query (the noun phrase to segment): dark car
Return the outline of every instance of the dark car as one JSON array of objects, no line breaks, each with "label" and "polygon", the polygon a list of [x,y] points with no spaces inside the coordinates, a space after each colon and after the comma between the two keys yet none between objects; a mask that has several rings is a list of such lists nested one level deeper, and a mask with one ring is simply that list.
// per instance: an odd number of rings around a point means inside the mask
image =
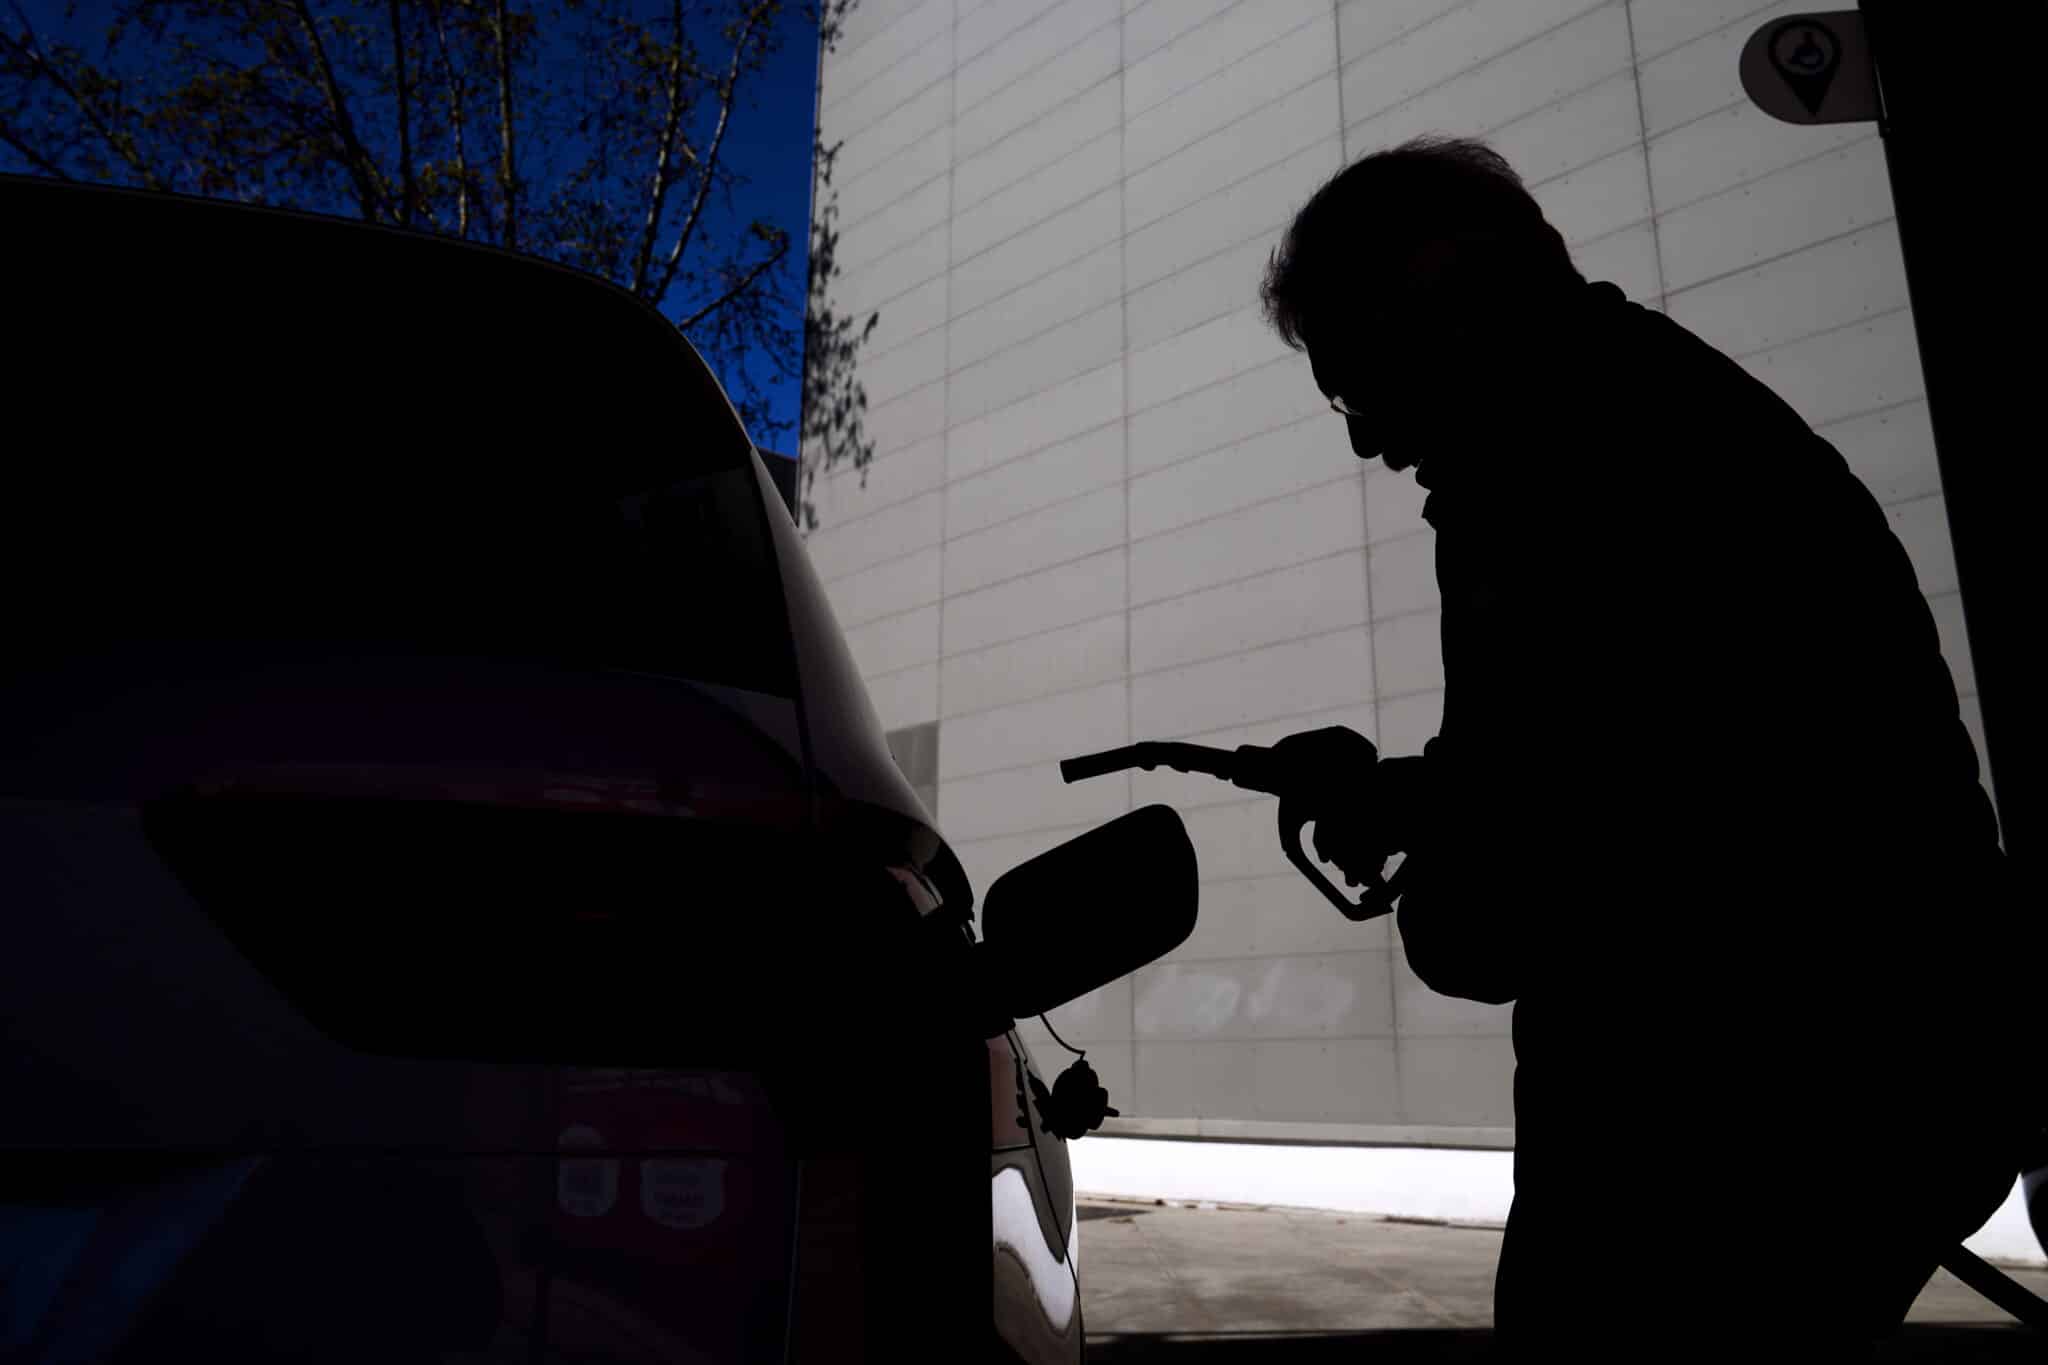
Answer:
[{"label": "dark car", "polygon": [[11,1360],[825,1361],[904,1358],[1078,1360],[1083,1349],[1072,1181],[1013,1025],[1166,952],[1193,927],[1193,852],[1171,811],[1148,806],[998,879],[975,937],[973,888],[894,762],[789,515],[713,375],[671,324],[621,289],[535,260],[410,232],[180,197],[0,176],[11,254],[12,434],[1,534],[10,605],[0,724],[0,1357]]}]

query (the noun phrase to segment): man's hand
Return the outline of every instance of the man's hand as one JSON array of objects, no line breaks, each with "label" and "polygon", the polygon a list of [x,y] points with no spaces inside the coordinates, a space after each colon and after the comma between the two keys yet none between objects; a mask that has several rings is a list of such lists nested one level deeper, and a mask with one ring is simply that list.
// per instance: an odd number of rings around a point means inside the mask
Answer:
[{"label": "man's hand", "polygon": [[1290,793],[1298,792],[1314,813],[1313,853],[1320,859],[1336,866],[1354,888],[1378,877],[1387,858],[1411,850],[1427,821],[1426,765],[1421,755],[1379,760],[1370,741],[1341,725],[1287,736],[1273,746],[1275,758],[1283,764]]}]

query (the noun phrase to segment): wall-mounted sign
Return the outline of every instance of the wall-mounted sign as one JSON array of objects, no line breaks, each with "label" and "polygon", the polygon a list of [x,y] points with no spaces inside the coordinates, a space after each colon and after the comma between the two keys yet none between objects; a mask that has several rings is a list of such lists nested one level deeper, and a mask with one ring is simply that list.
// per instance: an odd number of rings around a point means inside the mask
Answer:
[{"label": "wall-mounted sign", "polygon": [[1742,87],[1756,105],[1780,120],[1805,125],[1877,120],[1880,111],[1875,74],[1861,13],[1850,10],[1788,16],[1765,23],[1751,36],[1740,54],[1739,71]]}]

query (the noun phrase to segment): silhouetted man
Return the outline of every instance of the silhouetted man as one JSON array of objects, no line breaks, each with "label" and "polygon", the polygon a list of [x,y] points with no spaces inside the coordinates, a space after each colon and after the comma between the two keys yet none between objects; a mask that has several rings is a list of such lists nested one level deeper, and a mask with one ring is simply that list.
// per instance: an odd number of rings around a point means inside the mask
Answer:
[{"label": "silhouetted man", "polygon": [[1356,455],[1415,473],[1436,543],[1445,685],[1443,724],[1421,756],[1385,760],[1318,847],[1352,873],[1373,828],[1415,859],[1396,922],[1413,970],[1439,993],[1514,1006],[1516,1192],[1496,1280],[1496,1325],[1504,1344],[1651,1360],[1793,1343],[1842,1351],[1899,1323],[1941,1254],[1987,1219],[2014,1181],[2027,1080],[2009,1050],[2023,1029],[1997,829],[1928,604],[1883,510],[1835,451],[1762,381],[1611,282],[1587,283],[1509,164],[1479,142],[1422,139],[1356,162],[1315,194],[1290,227],[1264,282],[1268,315],[1345,418]]}]

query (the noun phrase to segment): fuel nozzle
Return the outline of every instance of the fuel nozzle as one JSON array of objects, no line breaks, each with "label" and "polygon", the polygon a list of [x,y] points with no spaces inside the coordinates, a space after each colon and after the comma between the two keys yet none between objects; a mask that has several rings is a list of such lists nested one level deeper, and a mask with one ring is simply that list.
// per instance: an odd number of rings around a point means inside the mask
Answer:
[{"label": "fuel nozzle", "polygon": [[1242,745],[1232,749],[1169,741],[1147,741],[1061,761],[1061,775],[1068,783],[1132,768],[1165,767],[1217,777],[1249,790],[1280,797],[1279,836],[1288,859],[1345,917],[1360,922],[1392,911],[1407,861],[1386,881],[1375,870],[1366,873],[1363,895],[1352,902],[1327,878],[1302,845],[1302,831],[1322,813],[1334,811],[1361,782],[1367,782],[1378,753],[1369,740],[1344,727],[1331,727],[1286,737],[1274,746]]}]

